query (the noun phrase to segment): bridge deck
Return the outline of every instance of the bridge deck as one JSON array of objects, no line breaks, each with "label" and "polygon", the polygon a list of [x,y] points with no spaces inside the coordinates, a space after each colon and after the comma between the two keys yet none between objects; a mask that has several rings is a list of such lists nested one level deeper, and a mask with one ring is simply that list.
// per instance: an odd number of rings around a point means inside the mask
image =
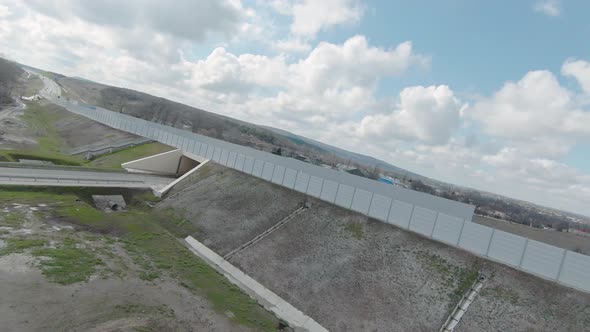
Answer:
[{"label": "bridge deck", "polygon": [[103,187],[121,187],[144,188],[155,188],[164,187],[174,180],[170,177],[166,177],[138,174],[91,171],[85,171],[77,169],[68,170],[62,169],[19,168],[5,167],[0,167],[0,184],[17,185],[59,186],[80,186]]}]

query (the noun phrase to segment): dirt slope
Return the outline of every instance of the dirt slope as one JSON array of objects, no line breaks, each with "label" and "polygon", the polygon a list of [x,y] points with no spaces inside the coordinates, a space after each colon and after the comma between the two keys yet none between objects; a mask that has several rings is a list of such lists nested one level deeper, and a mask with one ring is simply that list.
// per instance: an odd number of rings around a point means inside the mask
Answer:
[{"label": "dirt slope", "polygon": [[[261,241],[232,257],[231,262],[329,329],[335,331],[437,331],[446,319],[449,312],[482,268],[492,274],[481,295],[467,314],[457,331],[583,331],[589,324],[590,296],[529,275],[501,265],[483,260],[463,251],[421,237],[392,226],[308,197],[313,206]],[[160,204],[159,209],[171,208],[182,213],[194,228],[189,232],[220,254],[227,253],[272,225],[297,208],[305,197],[298,193],[214,164],[208,164],[183,186],[185,191]]]}]

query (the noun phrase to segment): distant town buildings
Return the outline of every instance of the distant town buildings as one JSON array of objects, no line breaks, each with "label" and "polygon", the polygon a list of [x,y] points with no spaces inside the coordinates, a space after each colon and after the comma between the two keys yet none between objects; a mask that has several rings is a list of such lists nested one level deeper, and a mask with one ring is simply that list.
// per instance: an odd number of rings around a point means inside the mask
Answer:
[{"label": "distant town buildings", "polygon": [[383,176],[383,175],[379,177],[378,180],[380,182],[392,185],[396,184],[395,183],[395,179],[389,176]]}]

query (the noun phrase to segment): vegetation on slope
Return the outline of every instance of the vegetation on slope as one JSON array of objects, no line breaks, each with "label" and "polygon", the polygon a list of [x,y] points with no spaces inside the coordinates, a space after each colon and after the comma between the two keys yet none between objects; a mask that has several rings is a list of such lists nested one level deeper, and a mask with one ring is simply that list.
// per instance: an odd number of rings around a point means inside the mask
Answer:
[{"label": "vegetation on slope", "polygon": [[80,156],[72,156],[61,152],[69,148],[60,135],[57,129],[58,123],[63,120],[63,115],[61,115],[57,106],[50,104],[45,104],[37,102],[29,102],[24,112],[23,119],[27,124],[30,137],[32,137],[37,141],[37,145],[31,146],[27,145],[17,149],[7,150],[0,150],[0,161],[16,162],[20,159],[26,159],[48,161],[57,165],[84,166],[96,168],[120,169],[122,163],[162,152],[169,151],[171,147],[158,143],[151,143],[143,144],[104,155],[98,157],[90,161],[86,161]]},{"label": "vegetation on slope", "polygon": [[87,165],[93,167],[118,169],[121,168],[121,164],[133,160],[172,150],[172,147],[156,142],[152,143],[143,144],[100,156],[88,162]]},{"label": "vegetation on slope", "polygon": [[102,261],[91,251],[78,247],[79,243],[71,239],[67,239],[56,248],[38,248],[33,251],[33,255],[46,258],[40,261],[40,266],[44,274],[50,281],[65,285],[77,282],[85,281],[96,272],[96,266],[102,264]]},{"label": "vegetation on slope", "polygon": [[[121,243],[133,260],[143,271],[140,277],[147,281],[155,280],[163,274],[173,277],[183,286],[196,294],[204,296],[218,313],[225,315],[230,312],[231,320],[239,324],[251,327],[257,331],[275,331],[278,325],[278,320],[256,302],[199,258],[193,254],[175,237],[166,228],[175,229],[180,221],[169,211],[153,211],[145,204],[145,200],[158,200],[147,192],[118,189],[105,189],[38,187],[0,187],[0,201],[7,203],[13,202],[33,204],[42,202],[51,206],[51,214],[57,219],[80,227],[102,236],[108,236]],[[10,244],[10,251],[30,249],[35,256],[45,257],[40,266],[44,274],[52,281],[64,284],[84,281],[97,272],[96,268],[102,264],[92,251],[85,249],[76,241],[67,239],[53,248],[45,246],[46,242],[42,240],[25,238],[26,242]],[[104,213],[93,208],[90,204],[92,194],[123,194],[129,205],[128,211],[121,213]]]},{"label": "vegetation on slope", "polygon": [[438,255],[429,253],[425,251],[418,251],[416,256],[419,262],[427,269],[436,274],[445,281],[445,288],[448,289],[449,307],[448,306],[449,313],[458,303],[462,297],[477,279],[479,275],[478,266],[466,267],[453,264],[444,258]]}]

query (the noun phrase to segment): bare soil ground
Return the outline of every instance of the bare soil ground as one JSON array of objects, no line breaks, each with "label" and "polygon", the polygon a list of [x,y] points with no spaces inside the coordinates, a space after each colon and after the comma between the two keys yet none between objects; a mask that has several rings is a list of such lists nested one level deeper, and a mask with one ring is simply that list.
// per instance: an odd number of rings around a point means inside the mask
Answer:
[{"label": "bare soil ground", "polygon": [[[484,289],[456,331],[585,331],[589,323],[590,295],[569,289],[504,266],[478,258],[464,251],[453,248],[323,202],[311,199],[312,208],[301,213],[267,237],[231,258],[231,262],[329,329],[335,331],[435,331],[440,328],[452,308],[482,268],[492,274]],[[190,184],[184,184],[185,191],[161,204],[161,209],[172,208],[198,229],[193,235],[221,254],[228,252],[277,222],[296,208],[304,198],[298,193],[217,165],[209,164],[193,177]]]},{"label": "bare soil ground", "polygon": [[0,258],[0,290],[2,297],[0,304],[0,317],[2,321],[1,331],[129,331],[141,329],[155,331],[249,331],[231,323],[228,318],[214,312],[210,305],[205,299],[195,296],[176,282],[165,277],[155,283],[144,281],[137,277],[111,278],[94,277],[88,282],[65,286],[49,282],[36,267],[36,259],[30,255],[17,253]]},{"label": "bare soil ground", "polygon": [[[232,171],[224,167],[214,164],[209,164],[203,170],[191,175],[191,179],[184,183],[199,183],[191,190],[189,195],[181,194],[158,204],[159,209],[172,208],[192,223],[196,231],[193,236],[219,254],[224,255],[251,239],[291,213],[302,205],[306,199],[305,195],[287,191],[280,191],[278,186],[274,186],[248,175]],[[168,195],[173,195],[184,187],[180,186]]]},{"label": "bare soil ground", "polygon": [[[0,188],[0,331],[263,331],[270,331],[267,321],[278,326],[276,319],[236,289],[228,285],[224,278],[203,265],[177,241],[149,235],[159,228],[142,216],[139,210],[136,221],[133,214],[108,214],[122,218],[109,227],[109,220],[101,220],[105,216],[70,194],[51,194]],[[251,317],[251,321],[243,322],[244,317]],[[176,256],[181,257],[178,263],[174,262]]]},{"label": "bare soil ground", "polygon": [[586,237],[572,233],[560,232],[553,230],[544,230],[540,229],[487,217],[475,215],[473,219],[473,222],[498,229],[507,232],[518,235],[549,244],[565,249],[578,252],[586,255],[590,255],[590,237]]}]

